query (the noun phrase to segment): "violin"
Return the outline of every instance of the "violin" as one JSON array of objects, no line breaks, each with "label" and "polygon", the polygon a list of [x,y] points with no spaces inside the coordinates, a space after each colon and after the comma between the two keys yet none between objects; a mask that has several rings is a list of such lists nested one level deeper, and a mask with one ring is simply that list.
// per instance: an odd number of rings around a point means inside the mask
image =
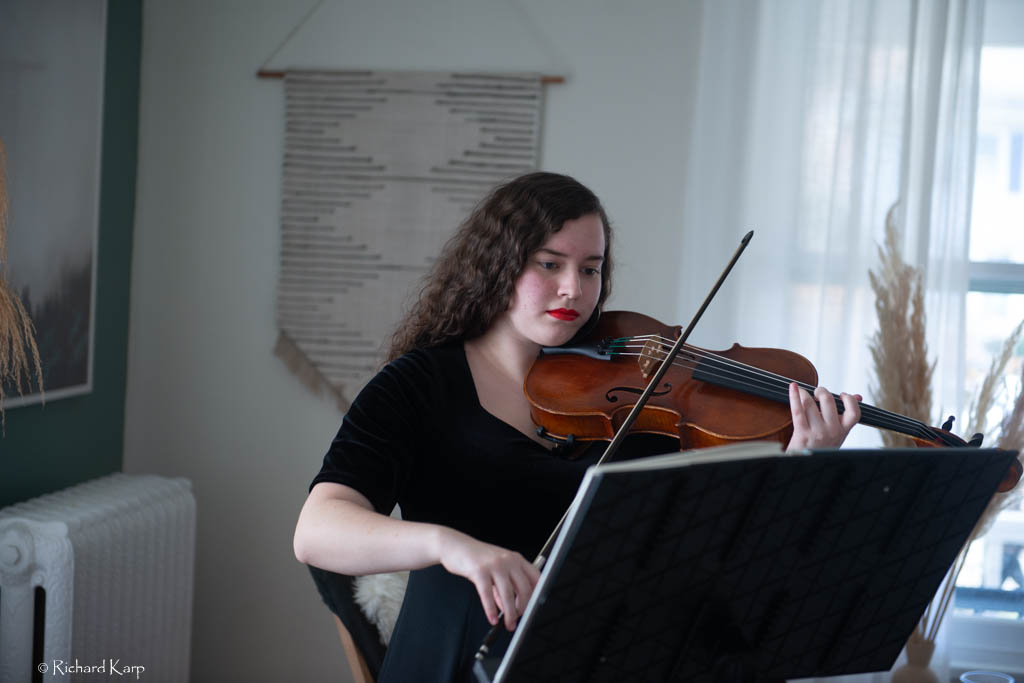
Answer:
[{"label": "violin", "polygon": [[[630,427],[630,431],[679,437],[681,451],[749,440],[775,440],[786,446],[794,432],[787,389],[792,381],[813,392],[818,374],[808,359],[788,350],[744,347],[736,344],[724,351],[711,351],[685,344]],[[612,440],[648,383],[648,379],[681,333],[681,326],[669,326],[638,312],[606,311],[589,335],[580,344],[543,349],[527,376],[524,388],[539,435],[556,442]],[[911,418],[862,403],[860,423],[908,435],[917,445],[929,447],[957,447],[980,446],[981,434],[967,442],[951,432],[952,418],[940,429]],[[1021,477],[1021,463],[1016,460],[997,490],[1009,491]],[[832,394],[839,412],[845,410],[840,397]]]}]

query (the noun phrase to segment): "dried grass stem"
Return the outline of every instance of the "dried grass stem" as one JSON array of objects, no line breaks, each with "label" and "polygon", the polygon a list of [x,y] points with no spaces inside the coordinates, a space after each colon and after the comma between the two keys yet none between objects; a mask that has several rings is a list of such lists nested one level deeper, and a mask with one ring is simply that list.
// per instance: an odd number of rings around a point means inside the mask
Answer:
[{"label": "dried grass stem", "polygon": [[[926,339],[922,275],[918,269],[904,262],[898,242],[899,234],[894,221],[895,204],[887,213],[884,248],[879,247],[880,272],[869,271],[869,280],[876,297],[875,307],[880,327],[873,337],[869,347],[874,364],[877,384],[870,386],[878,407],[928,423],[931,422],[932,391],[931,386],[935,363],[929,363]],[[881,434],[885,446],[893,447],[913,445],[908,437],[884,430]]]},{"label": "dried grass stem", "polygon": [[21,395],[25,386],[29,384],[33,369],[41,392],[43,391],[41,359],[35,340],[35,328],[20,298],[6,280],[8,212],[8,200],[6,174],[6,156],[2,142],[0,142],[0,429],[5,428],[4,395],[4,384],[9,381]]}]

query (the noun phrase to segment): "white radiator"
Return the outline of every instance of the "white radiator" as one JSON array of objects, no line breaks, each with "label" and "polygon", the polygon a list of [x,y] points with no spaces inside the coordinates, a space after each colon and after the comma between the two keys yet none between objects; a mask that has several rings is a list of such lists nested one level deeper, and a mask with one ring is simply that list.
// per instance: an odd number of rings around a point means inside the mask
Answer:
[{"label": "white radiator", "polygon": [[[63,681],[132,680],[183,683],[189,679],[190,644],[195,538],[195,503],[189,480],[145,475],[115,474],[0,509],[0,683],[27,683],[34,680]],[[33,656],[37,586],[46,592],[41,656]]]}]

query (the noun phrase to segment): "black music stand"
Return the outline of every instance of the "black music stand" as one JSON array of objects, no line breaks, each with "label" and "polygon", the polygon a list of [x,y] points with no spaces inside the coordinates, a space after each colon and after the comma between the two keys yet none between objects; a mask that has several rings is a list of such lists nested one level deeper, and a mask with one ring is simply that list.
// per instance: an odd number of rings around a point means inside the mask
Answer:
[{"label": "black music stand", "polygon": [[[473,671],[480,683],[723,682],[797,678],[889,670],[1016,454],[1010,451],[970,448],[818,451],[805,456],[752,457],[680,467],[678,454],[590,469],[504,659],[477,663]],[[662,458],[666,466],[629,466]]]}]

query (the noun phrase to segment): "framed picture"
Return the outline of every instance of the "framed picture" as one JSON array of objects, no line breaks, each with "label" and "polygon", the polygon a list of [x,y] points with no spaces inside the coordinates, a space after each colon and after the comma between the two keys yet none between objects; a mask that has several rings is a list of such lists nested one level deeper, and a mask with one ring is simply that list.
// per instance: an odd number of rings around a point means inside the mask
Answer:
[{"label": "framed picture", "polygon": [[[9,203],[8,254],[4,265],[8,282],[18,292],[36,327],[36,338],[41,357],[46,400],[91,392],[98,228],[106,11],[106,0],[0,0],[0,139],[5,144]],[[20,397],[15,386],[4,386],[7,408],[41,401],[35,381],[31,393]]]}]

